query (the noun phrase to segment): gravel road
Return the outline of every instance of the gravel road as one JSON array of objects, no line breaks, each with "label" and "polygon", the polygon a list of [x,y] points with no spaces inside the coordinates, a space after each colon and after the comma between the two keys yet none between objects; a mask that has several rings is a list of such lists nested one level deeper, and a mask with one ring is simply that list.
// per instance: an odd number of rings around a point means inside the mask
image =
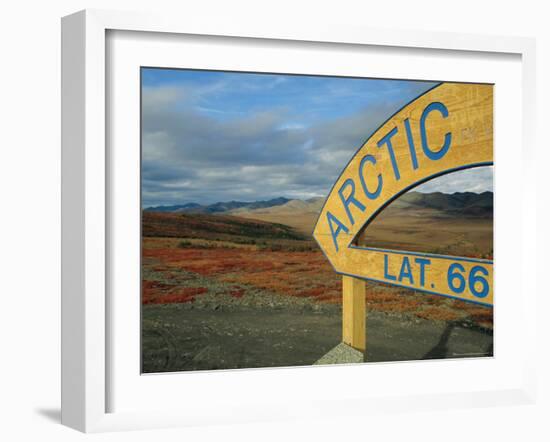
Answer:
[{"label": "gravel road", "polygon": [[[341,310],[339,306],[301,302],[286,305],[270,298],[260,299],[252,303],[243,301],[227,303],[206,298],[202,303],[155,305],[142,306],[142,351],[143,373],[201,370],[293,366],[311,365],[341,341]],[[448,322],[419,319],[411,315],[370,312],[367,317],[367,362],[378,362],[446,358],[493,356],[492,332],[462,321]]]}]

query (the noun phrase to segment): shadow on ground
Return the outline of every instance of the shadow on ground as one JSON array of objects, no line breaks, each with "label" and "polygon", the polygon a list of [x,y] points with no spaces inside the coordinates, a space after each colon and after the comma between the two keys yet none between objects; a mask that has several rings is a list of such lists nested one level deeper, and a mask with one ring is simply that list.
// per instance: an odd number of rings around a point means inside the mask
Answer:
[{"label": "shadow on ground", "polygon": [[448,322],[421,320],[400,320],[398,316],[394,317],[384,316],[375,317],[369,315],[367,357],[368,362],[377,362],[415,360],[493,356],[493,335],[492,330],[484,329],[462,321],[452,321]]},{"label": "shadow on ground", "polygon": [[[337,345],[341,339],[341,310],[337,308],[318,311],[307,309],[293,311],[272,309],[230,310],[204,310],[180,308],[176,305],[155,305],[143,307],[142,349],[143,363],[142,369],[143,373],[181,371],[311,365]],[[370,312],[367,321],[367,362],[379,362],[468,357],[492,356],[493,331],[481,329],[459,321],[449,322],[423,320],[403,315]]]},{"label": "shadow on ground", "polygon": [[[464,324],[459,321],[450,321],[446,326],[437,344],[424,355],[422,359],[436,359],[457,357],[476,356],[493,356],[493,347],[492,338],[485,351],[480,352],[476,351],[470,354],[466,353],[458,353],[454,350],[454,346],[450,341],[451,337],[453,334],[453,330],[464,328]],[[492,332],[479,329],[477,330],[484,334],[492,336]],[[468,329],[473,330],[470,326]]]}]

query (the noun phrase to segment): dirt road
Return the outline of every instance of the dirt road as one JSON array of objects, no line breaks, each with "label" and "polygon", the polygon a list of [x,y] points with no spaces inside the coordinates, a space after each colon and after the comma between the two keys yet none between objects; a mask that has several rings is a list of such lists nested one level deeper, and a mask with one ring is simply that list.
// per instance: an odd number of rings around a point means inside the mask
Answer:
[{"label": "dirt road", "polygon": [[[341,311],[339,306],[332,305],[320,307],[312,303],[292,309],[266,307],[224,309],[223,305],[200,309],[188,304],[148,305],[143,307],[142,343],[143,347],[143,373],[157,372],[311,365],[341,341]],[[470,323],[458,321],[448,322],[419,319],[411,315],[370,312],[367,321],[367,362],[489,356],[493,355],[492,342],[492,331],[479,328]]]}]

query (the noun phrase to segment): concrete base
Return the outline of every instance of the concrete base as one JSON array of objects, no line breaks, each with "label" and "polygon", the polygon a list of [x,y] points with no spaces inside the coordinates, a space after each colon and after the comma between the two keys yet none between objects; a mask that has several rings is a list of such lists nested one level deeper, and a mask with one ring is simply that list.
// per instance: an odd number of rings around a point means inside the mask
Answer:
[{"label": "concrete base", "polygon": [[365,362],[365,357],[363,353],[342,342],[335,347],[313,364],[314,365],[342,364],[358,363]]}]

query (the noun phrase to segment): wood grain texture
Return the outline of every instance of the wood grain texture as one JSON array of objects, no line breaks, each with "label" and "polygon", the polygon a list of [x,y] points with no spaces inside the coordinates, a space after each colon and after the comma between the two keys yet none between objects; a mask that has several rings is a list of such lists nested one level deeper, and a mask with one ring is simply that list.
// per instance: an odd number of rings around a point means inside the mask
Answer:
[{"label": "wood grain texture", "polygon": [[343,276],[343,302],[342,306],[343,316],[342,320],[343,330],[343,342],[356,349],[362,352],[366,352],[366,288],[365,281],[357,278],[347,276]]},{"label": "wood grain texture", "polygon": [[[461,169],[493,164],[493,86],[472,84],[444,83],[427,92],[399,111],[378,129],[357,152],[337,180],[324,205],[314,230],[314,237],[337,272],[362,278],[395,283],[384,276],[384,252],[350,247],[357,236],[381,210],[403,193],[432,178]],[[454,261],[445,256],[429,255],[430,264],[426,269],[426,280],[424,285],[419,284],[419,275],[410,282],[410,278],[401,279],[400,285],[485,304],[492,304],[492,261],[483,260],[457,261],[462,263],[466,279],[474,266],[482,267],[489,284],[489,293],[481,297],[475,295],[467,284],[462,294],[448,288],[449,267]],[[402,261],[395,259],[388,262],[390,275],[399,275]],[[441,149],[449,139],[448,150]],[[413,255],[408,262],[415,262]]]}]

